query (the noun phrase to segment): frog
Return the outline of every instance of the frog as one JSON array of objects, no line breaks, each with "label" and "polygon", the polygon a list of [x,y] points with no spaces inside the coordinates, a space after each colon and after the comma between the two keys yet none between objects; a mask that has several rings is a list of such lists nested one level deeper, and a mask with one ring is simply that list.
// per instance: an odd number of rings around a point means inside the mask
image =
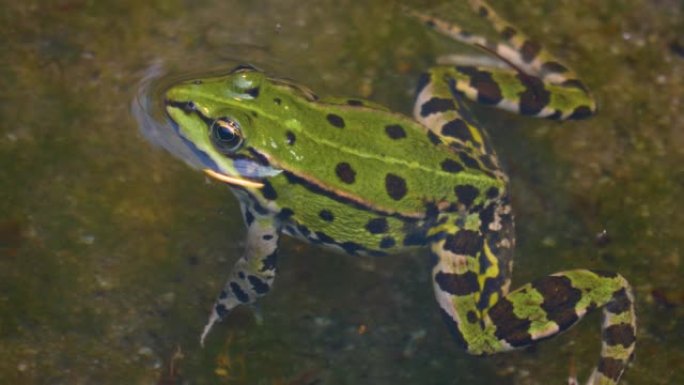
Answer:
[{"label": "frog", "polygon": [[492,25],[498,36],[494,40],[471,32],[454,23],[410,8],[403,12],[437,33],[485,52],[492,60],[462,58],[455,63],[440,64],[429,69],[419,78],[412,117],[362,98],[320,97],[308,88],[293,81],[269,75],[251,65],[239,65],[228,73],[185,80],[169,86],[163,94],[163,109],[173,133],[194,156],[208,176],[228,185],[238,200],[247,231],[245,248],[216,300],[200,338],[202,345],[213,326],[228,316],[237,306],[252,305],[271,290],[276,276],[280,240],[283,235],[354,256],[386,256],[414,248],[426,249],[430,257],[432,284],[438,310],[457,345],[472,355],[488,355],[531,346],[568,330],[592,310],[600,309],[603,313],[600,356],[587,384],[616,385],[633,357],[637,327],[631,284],[620,274],[580,268],[553,273],[511,289],[515,235],[509,182],[490,139],[468,104],[478,103],[525,116],[558,120],[587,119],[597,111],[596,101],[583,81],[565,64],[498,14],[486,1],[468,0],[474,13]]}]

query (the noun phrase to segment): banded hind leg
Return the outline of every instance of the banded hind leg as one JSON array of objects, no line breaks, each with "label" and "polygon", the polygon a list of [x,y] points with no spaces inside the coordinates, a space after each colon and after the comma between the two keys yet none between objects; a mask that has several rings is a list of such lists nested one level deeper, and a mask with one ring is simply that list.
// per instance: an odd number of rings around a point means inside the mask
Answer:
[{"label": "banded hind leg", "polygon": [[[413,112],[414,119],[419,122],[428,130],[428,134],[433,142],[446,144],[459,155],[462,165],[469,168],[487,170],[503,181],[507,181],[507,177],[501,170],[498,160],[487,133],[481,128],[465,104],[462,95],[453,92],[452,83],[449,79],[448,68],[436,67],[423,74],[419,80]],[[452,172],[455,170],[445,169],[445,171]]]},{"label": "banded hind leg", "polygon": [[568,329],[593,309],[603,309],[601,356],[587,384],[592,385],[616,385],[631,359],[635,344],[636,323],[631,289],[627,281],[617,274],[585,270],[575,270],[560,272],[536,280],[509,292],[512,246],[512,217],[505,197],[480,211],[469,215],[466,227],[458,226],[455,221],[449,226],[442,226],[431,245],[431,250],[436,262],[432,272],[435,295],[444,319],[456,341],[470,353],[478,355],[491,354],[532,345],[544,339],[550,338]]},{"label": "banded hind leg", "polygon": [[481,104],[489,105],[523,115],[560,120],[565,119],[582,119],[593,115],[596,110],[596,104],[588,89],[575,73],[539,44],[499,16],[484,0],[469,0],[470,5],[477,14],[491,24],[499,35],[501,41],[493,41],[465,30],[456,24],[412,10],[407,12],[434,30],[455,40],[483,50],[499,60],[494,65],[484,64],[484,60],[467,60],[472,57],[459,57],[455,66],[441,66],[436,68],[452,85],[453,91]]},{"label": "banded hind leg", "polygon": [[245,249],[241,258],[234,264],[229,278],[214,304],[208,321],[202,333],[200,341],[202,346],[206,337],[215,323],[221,320],[235,307],[242,304],[251,304],[269,291],[273,283],[276,273],[277,252],[279,236],[279,230],[276,226],[272,216],[260,216],[253,210],[243,203],[241,207],[247,228],[247,237]]}]

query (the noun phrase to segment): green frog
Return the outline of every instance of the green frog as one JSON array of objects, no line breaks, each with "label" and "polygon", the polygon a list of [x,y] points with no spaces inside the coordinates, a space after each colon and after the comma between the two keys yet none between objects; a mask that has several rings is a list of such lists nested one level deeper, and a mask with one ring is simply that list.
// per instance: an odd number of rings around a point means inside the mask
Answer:
[{"label": "green frog", "polygon": [[461,62],[433,67],[420,77],[412,119],[362,98],[321,98],[307,88],[288,80],[271,77],[248,65],[240,65],[228,74],[186,81],[170,86],[164,94],[164,106],[171,128],[208,175],[229,185],[238,199],[247,229],[246,247],[214,305],[201,339],[202,343],[214,324],[227,316],[238,305],[251,304],[271,290],[276,274],[278,243],[281,234],[352,255],[383,256],[415,247],[427,248],[431,257],[433,286],[440,313],[457,344],[471,354],[486,355],[529,346],[567,330],[592,309],[603,309],[601,357],[589,380],[589,384],[617,384],[634,353],[636,324],[632,291],[627,281],[619,274],[581,269],[558,272],[510,290],[514,241],[514,224],[508,181],[487,134],[470,113],[465,100],[501,108],[522,115],[560,120],[589,118],[597,107],[586,86],[570,69],[500,16],[484,1],[469,0],[475,13],[490,23],[498,33],[498,42],[473,34],[452,23],[411,10],[406,12],[437,32],[487,52],[494,60],[460,58]]}]

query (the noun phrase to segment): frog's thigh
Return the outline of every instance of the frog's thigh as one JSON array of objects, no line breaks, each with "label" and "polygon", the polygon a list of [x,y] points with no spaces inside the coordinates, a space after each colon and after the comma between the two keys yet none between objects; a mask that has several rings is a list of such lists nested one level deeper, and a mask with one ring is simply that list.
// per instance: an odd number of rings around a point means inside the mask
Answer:
[{"label": "frog's thigh", "polygon": [[451,88],[445,77],[445,67],[436,67],[421,75],[416,92],[416,99],[413,112],[414,119],[419,122],[440,140],[450,145],[455,149],[472,148],[483,154],[493,154],[494,152],[488,138],[472,116],[461,95],[453,93]]}]

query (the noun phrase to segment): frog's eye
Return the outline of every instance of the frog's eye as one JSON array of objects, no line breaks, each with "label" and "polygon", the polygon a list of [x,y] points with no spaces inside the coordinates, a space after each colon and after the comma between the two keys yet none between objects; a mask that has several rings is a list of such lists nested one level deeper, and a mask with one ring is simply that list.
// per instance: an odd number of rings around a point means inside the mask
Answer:
[{"label": "frog's eye", "polygon": [[215,120],[212,124],[210,131],[211,140],[216,148],[221,152],[225,154],[230,154],[239,149],[243,142],[243,139],[239,124],[235,121],[227,117],[223,117]]}]

